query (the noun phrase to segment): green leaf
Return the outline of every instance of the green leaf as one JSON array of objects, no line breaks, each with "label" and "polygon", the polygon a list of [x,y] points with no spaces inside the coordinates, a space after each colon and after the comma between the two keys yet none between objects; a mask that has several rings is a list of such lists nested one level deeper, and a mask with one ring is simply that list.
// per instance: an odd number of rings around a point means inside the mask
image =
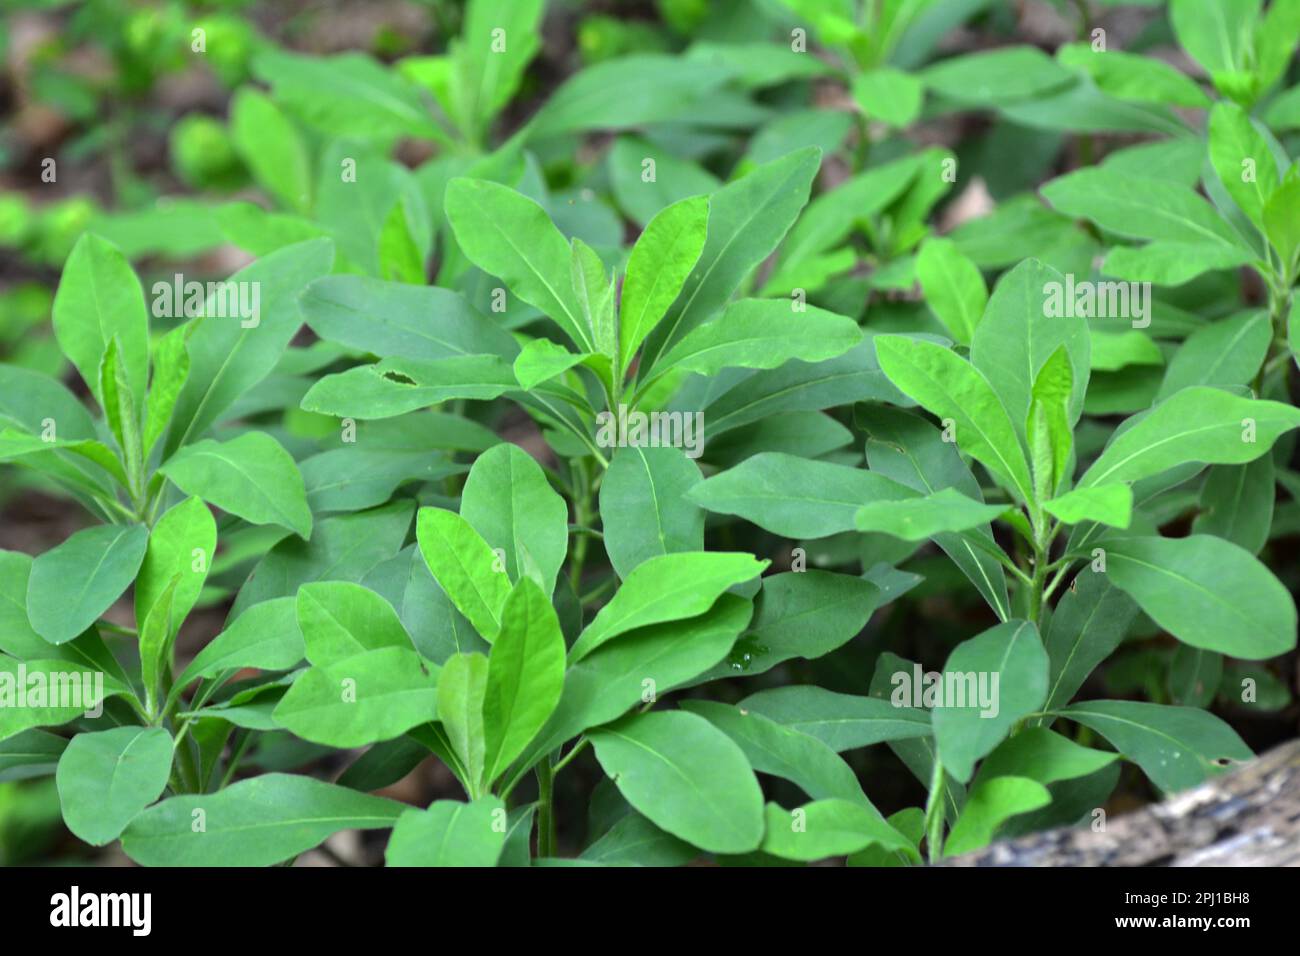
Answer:
[{"label": "green leaf", "polygon": [[951,488],[947,488],[928,496],[904,500],[872,502],[859,508],[854,516],[857,530],[867,532],[882,532],[906,541],[922,541],[945,532],[964,531],[984,525],[1006,511],[1005,505],[989,505],[978,502]]},{"label": "green leaf", "polygon": [[821,741],[741,708],[713,701],[692,700],[683,702],[683,709],[705,718],[737,744],[754,770],[789,780],[814,799],[843,799],[867,808],[872,808],[852,770],[845,761]]},{"label": "green leaf", "polygon": [[472,0],[466,7],[461,36],[450,45],[453,62],[450,97],[457,124],[470,142],[481,142],[489,129],[492,120],[507,103],[518,88],[526,68],[541,46],[541,20],[544,8],[544,0],[524,0],[504,6],[485,0]]},{"label": "green leaf", "polygon": [[195,656],[174,684],[173,697],[193,680],[212,677],[223,672],[251,668],[268,671],[286,671],[299,664],[305,657],[304,641],[297,622],[296,603],[294,597],[280,597],[253,605],[232,621]]},{"label": "green leaf", "polygon": [[855,320],[810,306],[797,309],[795,303],[785,300],[742,299],[729,305],[719,317],[692,330],[657,361],[652,378],[678,368],[704,375],[714,375],[725,368],[772,369],[792,359],[815,362],[833,358],[851,349],[863,340],[862,333]]},{"label": "green leaf", "polygon": [[187,345],[195,326],[187,324],[176,328],[162,337],[154,347],[152,358],[152,375],[145,403],[145,427],[143,441],[143,454],[147,458],[158,441],[166,432],[180,394],[189,374],[190,360]]},{"label": "green leaf", "polygon": [[923,243],[915,263],[916,274],[928,305],[958,343],[968,346],[987,306],[988,294],[982,274],[970,259],[949,239],[931,238]]},{"label": "green leaf", "polygon": [[742,751],[732,740],[701,717],[681,711],[656,711],[635,715],[592,732],[589,736],[601,765],[630,804],[657,826],[704,850],[717,853],[746,853],[758,848],[764,832],[762,791]]},{"label": "green leaf", "polygon": [[707,238],[701,254],[682,287],[681,294],[647,341],[643,361],[652,369],[658,356],[724,306],[748,274],[773,252],[806,204],[812,182],[820,166],[821,152],[817,147],[807,147],[761,166],[716,192],[709,200]]},{"label": "green leaf", "polygon": [[1060,715],[1090,728],[1108,740],[1124,756],[1138,765],[1157,787],[1169,794],[1184,790],[1226,771],[1234,763],[1252,759],[1252,752],[1232,729],[1219,718],[1202,709],[1129,701],[1103,701],[1076,704],[1059,711]]},{"label": "green leaf", "polygon": [[1132,518],[1133,494],[1130,486],[1122,483],[1109,484],[1073,490],[1043,503],[1044,510],[1068,525],[1076,525],[1086,521],[1092,521],[1123,529],[1128,528]]},{"label": "green leaf", "polygon": [[602,835],[583,851],[579,859],[600,866],[681,866],[698,857],[699,853],[695,848],[660,829],[635,811],[629,811]]},{"label": "green leaf", "polygon": [[1208,535],[1195,534],[1184,538],[1138,537],[1105,540],[1107,571],[1117,586],[1129,594],[1156,623],[1187,644],[1245,659],[1264,659],[1287,652],[1296,646],[1297,618],[1295,602],[1285,586],[1250,553],[1228,541]]},{"label": "green leaf", "polygon": [[540,205],[508,187],[484,180],[457,178],[448,182],[445,199],[445,212],[465,255],[488,274],[500,278],[515,295],[550,316],[581,351],[596,351],[581,315],[581,309],[573,294],[570,278],[571,254],[569,244]]},{"label": "green leaf", "polygon": [[975,105],[994,105],[1032,98],[1070,84],[1074,79],[1069,72],[1037,48],[1030,46],[1009,46],[993,50],[961,55],[942,60],[924,69],[919,76],[927,88],[959,103]]},{"label": "green leaf", "polygon": [[[576,238],[572,241],[571,270],[571,283],[574,296],[580,307],[588,331],[598,353],[613,362],[617,360],[619,354],[616,312],[616,283],[606,274],[604,265],[599,255],[587,244]],[[609,384],[612,390],[615,383],[611,380]]]},{"label": "green leaf", "polygon": [[559,87],[535,115],[523,132],[531,141],[591,129],[621,129],[689,117],[705,108],[733,73],[730,67],[669,56],[638,54],[612,59],[580,70]]},{"label": "green leaf", "polygon": [[819,739],[837,753],[891,740],[911,739],[930,735],[930,716],[922,709],[898,707],[878,698],[837,693],[814,685],[790,685],[761,691],[743,699],[738,705],[743,712],[758,714],[794,730]]},{"label": "green leaf", "polygon": [[565,643],[557,615],[548,598],[534,582],[525,578],[512,590],[503,607],[501,629],[490,651],[483,703],[485,780],[494,781],[526,747],[546,722],[558,704],[565,680]]},{"label": "green leaf", "polygon": [[186,618],[198,600],[215,554],[217,541],[217,527],[211,512],[199,497],[192,497],[178,503],[164,513],[152,527],[144,558],[135,581],[134,594],[135,615],[137,622],[142,623],[172,580],[179,575],[172,598],[171,618],[174,632]]},{"label": "green leaf", "polygon": [[437,714],[453,750],[460,761],[464,776],[462,780],[471,799],[476,799],[484,786],[485,756],[485,729],[484,706],[489,667],[488,657],[477,653],[457,653],[448,658],[444,664],[438,683]]},{"label": "green leaf", "polygon": [[333,243],[326,239],[314,239],[280,249],[259,259],[228,279],[228,297],[237,288],[258,289],[258,322],[208,313],[199,319],[188,342],[191,369],[177,400],[164,449],[164,457],[206,432],[234,403],[270,373],[302,324],[296,301],[306,285],[330,271],[334,259]]},{"label": "green leaf", "polygon": [[[982,493],[978,482],[960,456],[954,443],[944,440],[944,433],[922,418],[909,412],[881,405],[858,410],[857,416],[868,435],[865,451],[870,470],[923,493],[931,493],[951,487],[976,500],[982,500]],[[960,534],[941,534],[934,539],[969,579],[1000,619],[1007,620],[1011,615],[1003,567],[989,545],[993,543],[993,535],[987,527]]]},{"label": "green leaf", "polygon": [[775,534],[794,539],[813,539],[855,529],[858,509],[871,501],[894,502],[916,497],[915,492],[899,483],[866,470],[774,452],[766,452],[750,457],[737,466],[702,481],[687,493],[688,498],[711,512],[737,515]]},{"label": "green leaf", "polygon": [[895,385],[941,419],[953,420],[957,447],[981,462],[1022,501],[1033,501],[1028,466],[1016,429],[1005,407],[985,376],[975,367],[944,347],[928,341],[896,335],[878,336],[874,343],[881,367]]},{"label": "green leaf", "polygon": [[1247,58],[1261,5],[1260,0],[1247,0],[1227,5],[1211,0],[1171,0],[1169,7],[1169,20],[1179,44],[1209,73],[1221,90],[1226,86],[1225,78],[1248,67]]},{"label": "green leaf", "polygon": [[723,594],[707,613],[682,621],[673,621],[638,629],[617,640],[601,646],[568,669],[559,705],[515,767],[525,767],[586,729],[616,719],[643,702],[649,693],[660,695],[695,678],[723,659],[750,618],[752,607],[748,601],[733,594]]},{"label": "green leaf", "polygon": [[115,336],[107,344],[99,372],[99,387],[106,418],[118,446],[128,479],[128,488],[134,496],[140,495],[142,489],[144,460],[136,395],[132,393],[118,349],[118,340]]},{"label": "green leaf", "polygon": [[1213,464],[1244,464],[1266,453],[1280,435],[1300,425],[1300,410],[1280,403],[1242,398],[1216,388],[1195,386],[1182,389],[1144,414],[1121,425],[1115,437],[1078,482],[1080,488],[1133,480],[1155,475],[1186,462],[1195,461]]},{"label": "green leaf", "polygon": [[853,98],[865,115],[897,127],[905,127],[911,124],[920,113],[924,92],[921,82],[913,76],[891,67],[879,67],[873,70],[859,74],[854,78],[851,88]]},{"label": "green leaf", "polygon": [[407,809],[396,822],[385,853],[386,864],[391,867],[496,867],[506,843],[505,807],[497,797],[488,795],[468,803],[446,800],[435,801],[427,810]]},{"label": "green leaf", "polygon": [[382,279],[408,284],[423,285],[426,271],[423,252],[419,247],[413,233],[415,228],[410,221],[405,203],[398,201],[392,208],[385,219],[377,237],[376,250],[378,273]]},{"label": "green leaf", "polygon": [[413,502],[399,499],[384,506],[366,511],[323,519],[316,526],[311,541],[306,542],[295,536],[285,536],[258,562],[240,590],[231,613],[236,617],[250,606],[269,599],[295,594],[300,586],[318,580],[359,582],[377,565],[394,557],[403,547],[411,524]]},{"label": "green leaf", "polygon": [[[949,657],[942,674],[941,704],[932,711],[932,723],[940,760],[946,770],[961,782],[970,781],[976,762],[995,748],[1018,721],[1040,708],[1045,700],[1048,680],[1048,660],[1036,627],[1028,621],[1012,621],[997,626],[959,645]],[[902,696],[915,674],[894,674],[894,700]]]},{"label": "green leaf", "polygon": [[[1257,262],[1257,256],[1244,246],[1232,246],[1219,242],[1190,242],[1166,240],[1158,240],[1141,247],[1116,246],[1108,252],[1102,266],[1103,274],[1132,282],[1149,282],[1154,285],[1171,286],[1181,285],[1209,271],[1231,269]],[[1116,295],[1123,296],[1125,287],[1121,285]],[[1099,283],[1098,299],[1100,299],[1100,287],[1105,284]]]},{"label": "green leaf", "polygon": [[1005,274],[994,290],[983,318],[971,342],[971,364],[987,378],[1017,427],[1017,434],[1024,434],[1019,425],[1029,417],[1035,387],[1057,351],[1063,348],[1068,369],[1051,372],[1049,388],[1066,388],[1070,425],[1079,420],[1090,372],[1090,338],[1088,321],[1070,309],[1053,310],[1053,292],[1064,297],[1067,287],[1065,278],[1055,270],[1031,258]]},{"label": "green leaf", "polygon": [[[719,180],[702,166],[659,145],[638,137],[626,135],[618,138],[608,153],[607,168],[612,193],[619,206],[628,217],[643,228],[661,211],[680,200],[714,192],[720,185]],[[655,174],[650,178],[648,160],[653,161]],[[795,54],[795,58],[806,62],[806,58]]]},{"label": "green leaf", "polygon": [[198,497],[253,524],[274,524],[289,529],[305,539],[311,536],[312,518],[302,477],[294,460],[278,441],[263,432],[251,431],[223,443],[209,439],[182,448],[158,469],[184,492]]},{"label": "green leaf", "polygon": [[1166,63],[1151,57],[1114,50],[1094,50],[1090,43],[1072,43],[1059,46],[1055,56],[1063,65],[1086,72],[1101,91],[1117,99],[1170,105],[1196,109],[1210,106],[1211,101],[1192,78]]},{"label": "green leaf", "polygon": [[542,383],[550,380],[588,359],[593,353],[575,353],[547,339],[540,338],[529,341],[520,351],[513,362],[513,371],[520,386],[529,391]]},{"label": "green leaf", "polygon": [[1211,205],[1192,189],[1167,180],[1132,176],[1120,171],[1102,167],[1091,167],[1057,178],[1042,187],[1041,193],[1059,212],[1093,221],[1104,229],[1127,237],[1214,246],[1244,247],[1242,241]]},{"label": "green leaf", "polygon": [[466,356],[495,355],[511,359],[519,348],[508,333],[487,320],[471,307],[465,296],[452,290],[428,286],[415,286],[357,275],[330,275],[310,283],[299,301],[303,317],[312,330],[323,339],[357,351],[388,358],[434,361]]},{"label": "green leaf", "polygon": [[[51,659],[27,658],[21,661],[6,655],[0,655],[0,741],[36,727],[59,726],[82,717],[97,718],[103,714],[104,702],[110,697],[130,694],[130,689],[103,669],[109,665],[102,657],[111,658],[106,649],[99,660],[57,658],[58,649],[52,648]],[[60,703],[62,699],[72,703]]]},{"label": "green leaf", "polygon": [[120,727],[108,731],[77,734],[59,758],[56,780],[64,821],[75,836],[92,845],[102,846],[116,839],[134,818],[161,795],[166,786],[172,766],[173,742],[167,731],[160,728]]},{"label": "green leaf", "polygon": [[182,578],[177,573],[158,597],[145,619],[141,623],[138,637],[141,668],[141,677],[146,693],[146,708],[151,717],[157,717],[160,712],[159,703],[168,691],[164,680],[170,681],[172,673],[172,648],[175,631],[179,629],[173,614],[174,594]]},{"label": "green leaf", "polygon": [[780,858],[807,862],[854,853],[873,845],[889,850],[913,852],[912,844],[880,816],[860,804],[841,799],[816,800],[790,812],[776,803],[768,803],[765,812],[766,825],[761,851]]},{"label": "green leaf", "polygon": [[624,447],[616,450],[602,480],[599,501],[604,546],[615,572],[624,580],[632,570],[649,558],[669,553],[703,551],[704,515],[702,509],[687,497],[687,493],[701,478],[698,466],[679,449],[665,447]]},{"label": "green leaf", "polygon": [[1073,471],[1073,439],[1069,404],[1073,380],[1073,374],[1065,347],[1059,346],[1038,372],[1033,384],[1025,428],[1034,482],[1035,500],[1040,503],[1050,498],[1069,481]]},{"label": "green leaf", "polygon": [[498,565],[497,555],[465,518],[455,513],[438,508],[420,508],[417,517],[417,538],[421,554],[439,585],[456,607],[487,641],[492,642],[500,626],[501,610],[512,587],[503,561]]},{"label": "green leaf", "polygon": [[704,249],[709,228],[710,203],[708,197],[698,196],[677,201],[658,212],[649,222],[638,238],[629,256],[620,305],[619,356],[621,368],[628,368],[640,345],[659,323],[678,295]]},{"label": "green leaf", "polygon": [[570,660],[576,662],[604,643],[628,631],[653,624],[692,617],[708,610],[722,593],[733,586],[756,578],[771,563],[743,553],[709,552],[684,552],[652,557],[633,569],[611,601],[605,605],[585,629],[571,648]]},{"label": "green leaf", "polygon": [[568,508],[563,498],[553,490],[541,466],[519,446],[505,441],[480,455],[474,462],[462,492],[460,514],[483,538],[491,548],[503,551],[507,573],[515,582],[529,576],[539,585],[544,595],[550,596],[567,551],[568,539]]},{"label": "green leaf", "polygon": [[439,668],[421,659],[414,649],[390,646],[319,664],[299,675],[272,713],[275,721],[302,739],[337,748],[355,748],[395,738],[436,717]]},{"label": "green leaf", "polygon": [[984,846],[991,842],[999,827],[1011,817],[1046,806],[1051,803],[1051,794],[1042,784],[1024,777],[1007,775],[991,779],[972,789],[943,847],[944,856],[958,855]]},{"label": "green leaf", "polygon": [[1278,252],[1283,264],[1295,273],[1297,254],[1300,250],[1300,228],[1297,224],[1300,219],[1300,173],[1294,165],[1284,176],[1280,185],[1267,199],[1262,215],[1265,234]]},{"label": "green leaf", "polygon": [[314,665],[325,666],[348,660],[363,652],[391,648],[413,649],[411,641],[392,605],[374,591],[354,583],[342,581],[325,581],[305,584],[298,590],[296,600],[296,619],[304,644],[305,657]]},{"label": "green leaf", "polygon": [[430,118],[415,87],[396,73],[363,53],[347,53],[324,57],[302,55],[269,48],[253,60],[252,67],[257,77],[272,85],[272,99],[311,125],[335,137],[386,138],[409,136],[445,141],[449,138]]},{"label": "green leaf", "polygon": [[148,320],[142,287],[126,258],[112,243],[92,233],[84,233],[68,255],[53,304],[53,326],[60,348],[72,362],[96,399],[100,401],[100,366],[110,342],[117,338],[129,393],[136,396],[145,395],[148,364]]},{"label": "green leaf", "polygon": [[302,399],[300,406],[304,410],[342,418],[381,419],[400,415],[453,399],[490,400],[516,388],[518,384],[511,365],[496,356],[480,355],[424,362],[389,359],[375,365],[357,366],[343,373],[327,375],[317,381]]},{"label": "green leaf", "polygon": [[304,776],[270,773],[235,783],[217,793],[176,796],[150,808],[133,820],[123,835],[123,851],[134,861],[145,866],[268,866],[287,860],[316,846],[335,833],[348,829],[381,829],[391,827],[407,806]]},{"label": "green leaf", "polygon": [[1105,332],[1094,329],[1090,329],[1090,363],[1092,371],[1115,371],[1134,365],[1164,365],[1164,357],[1159,347],[1145,332],[1133,329],[1123,332]]},{"label": "green leaf", "polygon": [[252,87],[243,87],[235,92],[230,104],[230,121],[232,145],[258,184],[270,195],[296,212],[307,213],[311,207],[311,186],[313,177],[309,153],[301,135],[272,99]]},{"label": "green leaf", "polygon": [[763,673],[783,662],[794,658],[815,659],[837,649],[859,634],[874,611],[888,599],[884,591],[870,580],[849,575],[815,570],[770,575],[763,579],[753,622],[727,659],[703,676],[702,680],[751,676]]},{"label": "green leaf", "polygon": [[1182,390],[1194,386],[1212,386],[1237,395],[1244,393],[1253,382],[1268,352],[1271,336],[1271,326],[1268,314],[1260,309],[1217,321],[1194,331],[1174,354],[1155,400],[1160,402]]},{"label": "green leaf", "polygon": [[1277,166],[1266,140],[1253,126],[1247,113],[1233,103],[1218,102],[1210,112],[1208,127],[1209,156],[1216,173],[1231,198],[1256,226],[1264,228],[1264,210],[1267,202],[1278,186]]},{"label": "green leaf", "polygon": [[1246,465],[1234,466],[1215,466],[1209,470],[1202,488],[1199,503],[1201,511],[1193,522],[1192,533],[1213,535],[1228,540],[1257,556],[1269,538],[1274,516],[1276,474],[1272,456],[1265,455]]},{"label": "green leaf", "polygon": [[27,613],[34,630],[52,644],[63,644],[81,635],[122,595],[135,578],[146,553],[149,531],[143,524],[91,527],[75,533],[62,543],[38,556],[33,563],[27,591]]}]

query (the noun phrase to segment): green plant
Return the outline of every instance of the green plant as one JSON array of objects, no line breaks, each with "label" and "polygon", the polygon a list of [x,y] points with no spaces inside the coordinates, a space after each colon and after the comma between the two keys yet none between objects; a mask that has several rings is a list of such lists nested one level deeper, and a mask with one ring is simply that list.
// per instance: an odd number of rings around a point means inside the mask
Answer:
[{"label": "green plant", "polygon": [[[544,3],[469,3],[447,48],[387,65],[359,52],[321,58],[264,47],[230,101],[228,126],[192,115],[173,128],[173,160],[191,186],[220,189],[249,177],[265,202],[203,200],[184,240],[116,219],[79,221],[50,309],[58,351],[0,363],[0,458],[9,481],[75,502],[95,522],[37,555],[0,550],[0,780],[54,777],[65,825],[91,847],[115,842],[142,865],[281,864],[349,829],[387,831],[388,865],[683,864],[703,854],[730,865],[843,857],[852,866],[910,866],[979,848],[998,838],[1091,820],[1114,793],[1173,794],[1253,756],[1235,715],[1279,711],[1292,701],[1278,663],[1296,650],[1295,564],[1282,542],[1299,528],[1293,397],[1300,207],[1292,90],[1279,93],[1300,28],[1300,3],[1243,3],[1213,20],[1201,0],[1176,0],[1149,22],[1203,66],[1210,85],[1139,52],[1108,50],[1088,4],[1075,5],[1079,40],[1050,54],[1022,42],[935,59],[940,38],[965,20],[1004,36],[1009,13],[982,2],[662,4],[663,26],[587,17],[583,67],[539,99],[534,81]],[[226,282],[192,287],[142,257],[153,247],[177,259],[224,238],[256,257]],[[460,789],[415,806],[379,794],[432,757]],[[921,149],[911,129],[984,113],[988,130]],[[992,212],[939,228],[962,199],[984,190]],[[224,621],[191,655],[185,645],[211,615]],[[65,359],[85,388],[58,381]]]}]

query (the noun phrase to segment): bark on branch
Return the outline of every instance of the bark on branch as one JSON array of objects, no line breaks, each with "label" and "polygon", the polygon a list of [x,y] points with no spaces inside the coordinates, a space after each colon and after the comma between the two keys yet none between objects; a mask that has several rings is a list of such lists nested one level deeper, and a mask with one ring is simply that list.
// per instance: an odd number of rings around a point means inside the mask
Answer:
[{"label": "bark on branch", "polygon": [[1238,769],[1154,805],[1110,821],[1103,833],[1084,828],[1062,828],[999,843],[941,862],[945,866],[1300,866],[1300,739],[1282,745]]}]

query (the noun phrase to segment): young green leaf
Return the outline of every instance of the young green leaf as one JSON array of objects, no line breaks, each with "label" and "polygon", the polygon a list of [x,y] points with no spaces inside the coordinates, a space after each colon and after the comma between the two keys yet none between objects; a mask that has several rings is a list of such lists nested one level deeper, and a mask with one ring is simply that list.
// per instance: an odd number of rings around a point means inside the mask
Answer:
[{"label": "young green leaf", "polygon": [[146,388],[148,361],[148,320],[142,287],[126,258],[116,246],[95,234],[86,232],[77,242],[67,259],[53,304],[53,327],[61,349],[72,362],[96,399],[100,401],[100,365],[110,342],[117,337],[128,391],[135,396],[144,396]]},{"label": "young green leaf", "polygon": [[515,294],[553,319],[581,351],[596,351],[595,346],[572,290],[569,245],[542,207],[509,187],[484,180],[457,178],[448,183],[445,200],[445,212],[465,255],[488,274],[500,278]]},{"label": "young green leaf", "polygon": [[559,702],[565,679],[565,643],[556,614],[548,598],[531,579],[525,578],[512,590],[502,609],[502,624],[488,659],[488,669],[483,702],[485,780],[494,781],[524,749],[543,726]]},{"label": "young green leaf", "polygon": [[576,662],[607,641],[633,629],[663,622],[692,617],[706,611],[724,591],[733,586],[754,579],[771,563],[743,553],[708,552],[685,552],[668,554],[648,559],[633,570],[610,602],[604,606],[571,647],[570,660]]},{"label": "young green leaf", "polygon": [[709,199],[702,195],[681,200],[661,210],[649,221],[630,253],[621,296],[619,326],[619,356],[621,368],[628,368],[640,345],[659,323],[678,295],[704,249],[709,225]]},{"label": "young green leaf", "polygon": [[479,533],[492,549],[503,552],[507,572],[513,581],[531,577],[548,597],[552,593],[557,575],[566,555],[568,540],[568,510],[563,498],[553,490],[541,466],[519,446],[505,441],[480,455],[474,462],[462,492],[460,515]]},{"label": "young green leaf", "polygon": [[489,666],[488,657],[477,653],[460,653],[450,656],[443,666],[437,689],[437,714],[451,746],[461,765],[463,774],[462,781],[471,799],[477,799],[485,785],[485,731],[484,706]]},{"label": "young green leaf", "polygon": [[433,576],[455,606],[470,622],[485,640],[492,642],[500,626],[501,610],[512,587],[505,564],[465,518],[455,513],[438,508],[420,508],[417,517],[417,539],[421,553]]},{"label": "young green leaf", "polygon": [[191,497],[173,506],[158,519],[150,533],[147,548],[135,582],[134,593],[135,618],[142,624],[164,590],[168,588],[173,578],[180,576],[173,593],[171,617],[174,628],[179,628],[197,601],[214,559],[217,540],[216,523],[209,509],[199,497]]},{"label": "young green leaf", "polygon": [[1109,484],[1077,489],[1043,502],[1043,509],[1067,525],[1076,525],[1086,521],[1092,521],[1123,529],[1128,528],[1132,520],[1133,494],[1130,486],[1123,483]]},{"label": "young green leaf", "polygon": [[924,242],[916,259],[916,273],[927,303],[958,343],[969,346],[974,332],[984,313],[988,298],[988,294],[982,274],[970,259],[962,253],[950,239],[933,238]]}]

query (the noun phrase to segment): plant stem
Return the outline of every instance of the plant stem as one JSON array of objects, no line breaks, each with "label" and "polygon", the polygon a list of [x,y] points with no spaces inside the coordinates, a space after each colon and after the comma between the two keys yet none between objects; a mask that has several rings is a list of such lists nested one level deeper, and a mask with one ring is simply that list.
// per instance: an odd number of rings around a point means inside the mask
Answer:
[{"label": "plant stem", "polygon": [[927,840],[927,856],[931,864],[938,862],[942,855],[943,827],[944,829],[943,795],[945,786],[943,767],[936,752],[934,761],[925,815],[925,828]]},{"label": "plant stem", "polygon": [[555,856],[555,828],[553,812],[553,789],[554,773],[548,754],[536,767],[538,786],[537,816],[538,820],[538,858]]}]

